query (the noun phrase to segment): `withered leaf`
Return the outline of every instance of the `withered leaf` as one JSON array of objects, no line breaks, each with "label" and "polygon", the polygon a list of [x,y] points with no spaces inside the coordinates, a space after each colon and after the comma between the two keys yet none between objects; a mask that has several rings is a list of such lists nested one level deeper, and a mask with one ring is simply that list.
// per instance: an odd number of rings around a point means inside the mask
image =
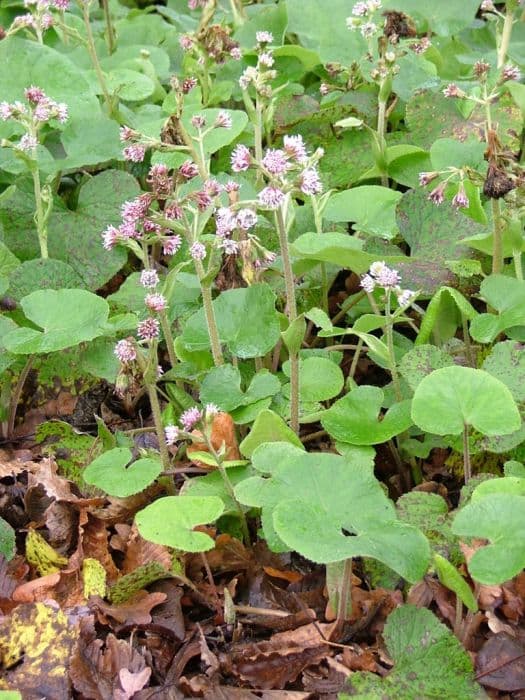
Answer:
[{"label": "withered leaf", "polygon": [[476,660],[476,681],[485,686],[508,692],[517,691],[525,688],[525,646],[514,638],[503,632],[490,637],[478,653]]},{"label": "withered leaf", "polygon": [[111,618],[122,624],[134,624],[138,625],[151,623],[151,611],[155,606],[164,602],[167,597],[165,593],[149,593],[142,591],[124,603],[117,605],[112,605],[107,603],[97,596],[93,596],[90,600],[90,607],[95,610],[104,618]]}]

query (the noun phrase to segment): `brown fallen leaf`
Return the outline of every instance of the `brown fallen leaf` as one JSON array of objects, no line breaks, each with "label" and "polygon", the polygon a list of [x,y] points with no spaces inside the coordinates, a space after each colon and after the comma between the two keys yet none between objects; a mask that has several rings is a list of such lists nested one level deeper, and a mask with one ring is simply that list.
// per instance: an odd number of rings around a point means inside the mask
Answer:
[{"label": "brown fallen leaf", "polygon": [[485,686],[508,692],[518,691],[525,688],[525,646],[514,638],[503,632],[495,635],[487,640],[477,655],[476,662],[476,681]]},{"label": "brown fallen leaf", "polygon": [[56,572],[32,580],[24,583],[18,586],[13,593],[12,599],[20,603],[27,603],[43,601],[50,598],[50,592],[60,580],[60,572]]},{"label": "brown fallen leaf", "polygon": [[154,607],[164,602],[168,596],[164,593],[149,593],[140,590],[137,594],[124,603],[117,605],[111,605],[98,596],[92,596],[89,601],[89,607],[96,612],[99,620],[102,624],[108,624],[108,617],[121,624],[132,625],[148,624],[152,621],[151,611]]},{"label": "brown fallen leaf", "polygon": [[139,691],[143,689],[148,682],[151,675],[151,668],[147,667],[136,673],[132,673],[126,668],[121,669],[119,673],[119,680],[123,690],[116,690],[115,695],[115,700],[129,700]]}]

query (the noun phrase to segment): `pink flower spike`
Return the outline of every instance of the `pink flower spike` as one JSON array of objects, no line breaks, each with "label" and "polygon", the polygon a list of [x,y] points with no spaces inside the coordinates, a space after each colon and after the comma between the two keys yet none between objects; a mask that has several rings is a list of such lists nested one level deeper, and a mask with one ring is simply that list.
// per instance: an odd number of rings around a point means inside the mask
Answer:
[{"label": "pink flower spike", "polygon": [[452,201],[452,206],[456,208],[468,208],[470,203],[467,195],[464,188],[463,183],[460,183],[458,190]]},{"label": "pink flower spike", "polygon": [[265,31],[260,31],[256,32],[256,39],[258,43],[265,43],[265,44],[274,42],[273,41],[273,35],[271,32]]},{"label": "pink flower spike", "polygon": [[231,164],[233,172],[240,172],[248,170],[251,164],[251,155],[249,149],[244,145],[240,144],[235,147],[232,153],[231,158]]},{"label": "pink flower spike", "polygon": [[26,133],[21,138],[18,144],[18,148],[23,151],[27,152],[32,150],[36,148],[38,144],[36,137],[30,134]]},{"label": "pink flower spike", "polygon": [[180,434],[180,430],[177,426],[173,425],[167,425],[165,428],[165,440],[168,445],[173,445],[179,440]]},{"label": "pink flower spike", "polygon": [[262,164],[270,174],[278,176],[286,173],[290,166],[287,159],[285,151],[278,149],[267,149],[265,154],[262,160]]},{"label": "pink flower spike", "polygon": [[45,94],[43,90],[36,86],[31,86],[25,89],[24,93],[27,100],[32,103],[36,104],[45,98]]},{"label": "pink flower spike", "polygon": [[428,199],[438,206],[443,203],[444,199],[444,193],[445,185],[440,183],[434,190],[432,190],[428,196]]},{"label": "pink flower spike", "polygon": [[237,212],[236,221],[238,227],[246,231],[254,227],[257,223],[258,218],[256,213],[251,209],[247,208],[243,208]]},{"label": "pink flower spike", "polygon": [[159,313],[167,309],[168,304],[166,298],[162,294],[158,293],[148,293],[145,298],[145,304],[147,308],[151,311]]},{"label": "pink flower spike", "polygon": [[307,195],[313,195],[320,194],[323,189],[322,183],[320,179],[318,171],[314,168],[306,168],[300,175],[299,186],[302,192]]},{"label": "pink flower spike", "polygon": [[216,118],[214,126],[217,128],[231,129],[233,123],[230,115],[226,111],[222,110],[218,113]]},{"label": "pink flower spike", "polygon": [[155,318],[150,317],[138,323],[137,329],[137,333],[140,339],[145,340],[150,340],[157,339],[160,334],[160,322]]},{"label": "pink flower spike", "polygon": [[185,180],[189,180],[197,176],[199,172],[197,166],[192,160],[187,160],[179,167],[178,172]]},{"label": "pink flower spike", "polygon": [[375,287],[375,281],[372,276],[368,275],[370,274],[365,274],[361,279],[361,286],[367,293],[371,293],[374,291]]},{"label": "pink flower spike", "polygon": [[111,225],[110,224],[102,234],[103,243],[103,247],[107,250],[112,250],[118,242],[120,233],[119,229]]},{"label": "pink flower spike", "polygon": [[7,102],[5,101],[4,101],[0,103],[0,120],[5,121],[12,117],[13,113],[13,106]]},{"label": "pink flower spike", "polygon": [[171,256],[176,254],[180,248],[182,243],[181,237],[177,234],[171,236],[167,239],[163,241],[163,246],[162,250],[164,255]]},{"label": "pink flower spike", "polygon": [[202,411],[197,407],[192,407],[183,412],[180,418],[180,422],[183,427],[184,431],[189,432],[194,428],[194,426],[202,420]]},{"label": "pink flower spike", "polygon": [[136,359],[137,355],[135,347],[133,343],[126,339],[118,341],[114,349],[114,353],[121,363],[125,364],[133,361]]},{"label": "pink flower spike", "polygon": [[139,144],[133,144],[128,146],[123,149],[123,155],[125,160],[132,162],[142,162],[145,157],[146,149],[143,145]]},{"label": "pink flower spike", "polygon": [[301,135],[288,135],[283,137],[283,143],[284,149],[289,156],[295,159],[299,163],[304,163],[307,159],[307,153],[305,144]]}]

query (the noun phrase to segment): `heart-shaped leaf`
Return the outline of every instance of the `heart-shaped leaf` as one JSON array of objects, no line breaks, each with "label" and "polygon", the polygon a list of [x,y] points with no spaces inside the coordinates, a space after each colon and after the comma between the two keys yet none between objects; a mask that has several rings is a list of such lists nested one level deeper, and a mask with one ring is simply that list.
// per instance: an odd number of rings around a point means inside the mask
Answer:
[{"label": "heart-shaped leaf", "polygon": [[260,445],[267,442],[274,442],[283,441],[302,449],[302,443],[294,432],[288,426],[280,416],[270,410],[262,410],[258,415],[248,435],[241,443],[239,447],[242,454],[247,457],[251,457],[255,449]]},{"label": "heart-shaped leaf", "polygon": [[306,453],[286,443],[272,443],[258,447],[252,458],[254,469],[267,476],[255,476],[244,481],[235,488],[236,497],[244,504],[262,508],[263,529],[271,547],[282,550],[283,544],[315,562],[325,563],[339,561],[356,556],[370,556],[386,564],[410,581],[417,581],[424,573],[428,565],[430,548],[427,541],[420,531],[397,520],[394,507],[375,478],[368,459],[350,461],[341,455]]},{"label": "heart-shaped leaf", "polygon": [[[327,358],[323,357],[308,357],[299,361],[299,394],[301,402],[308,403],[314,403],[328,400],[339,394],[343,388],[344,384],[344,376],[342,371],[338,365]],[[283,364],[283,372],[289,377],[290,366],[289,360]]]},{"label": "heart-shaped leaf", "polygon": [[70,289],[84,286],[82,279],[71,266],[60,260],[49,259],[40,259],[26,260],[12,272],[9,279],[9,294],[19,300],[33,292],[42,289]]},{"label": "heart-shaped leaf", "polygon": [[214,541],[210,536],[202,532],[195,532],[194,528],[199,525],[212,523],[221,516],[224,510],[224,505],[220,498],[213,496],[169,496],[155,501],[137,514],[135,520],[139,532],[144,539],[180,550],[188,552],[201,552],[211,550],[214,546]]},{"label": "heart-shaped leaf", "polygon": [[396,205],[402,197],[402,193],[380,186],[373,185],[357,187],[334,194],[328,200],[324,214],[324,218],[329,221],[340,222],[352,221],[359,230],[386,238],[392,238],[397,234],[396,212]]},{"label": "heart-shaped leaf", "polygon": [[483,363],[482,368],[501,381],[508,387],[514,398],[518,402],[525,402],[525,347],[522,343],[510,340],[495,344],[490,354]]},{"label": "heart-shaped leaf", "polygon": [[201,404],[213,403],[228,413],[241,406],[247,406],[260,400],[277,394],[281,387],[278,378],[267,370],[261,370],[253,377],[246,392],[241,391],[241,375],[239,369],[230,365],[226,364],[210,370],[202,381],[200,393]]},{"label": "heart-shaped leaf", "polygon": [[412,404],[412,419],[422,430],[440,435],[453,434],[460,434],[467,424],[485,435],[505,435],[517,431],[521,426],[521,418],[517,407],[510,391],[503,383],[485,371],[461,366],[452,366],[435,370],[421,381],[416,389]]},{"label": "heart-shaped leaf", "polygon": [[8,333],[3,340],[4,347],[11,352],[18,354],[28,354],[52,352],[77,345],[82,342],[91,340],[106,333],[109,307],[105,299],[85,290],[75,289],[63,289],[61,290],[43,290],[34,292],[22,299],[21,306],[27,318],[36,325],[42,327],[42,331],[26,327],[21,327]]},{"label": "heart-shaped leaf", "polygon": [[496,310],[499,314],[488,313],[480,314],[470,323],[470,333],[476,341],[484,343],[492,342],[500,333],[516,326],[525,325],[525,281],[502,275],[491,275],[484,279],[480,287],[480,294],[492,308]]},{"label": "heart-shaped leaf", "polygon": [[104,453],[98,457],[85,468],[82,474],[85,482],[96,486],[110,495],[123,498],[133,495],[142,491],[158,477],[162,470],[162,465],[159,459],[149,458],[142,458],[130,464],[132,460],[132,452],[127,448],[115,448]]},{"label": "heart-shaped leaf", "polygon": [[[225,343],[232,353],[243,359],[262,356],[272,349],[280,337],[279,317],[275,308],[275,294],[267,284],[257,284],[246,288],[241,288],[225,291],[213,302],[213,306],[221,342]],[[191,351],[201,350],[209,348],[210,344],[204,310],[202,309],[190,317],[186,323],[181,338],[184,345]]]},{"label": "heart-shaped leaf", "polygon": [[422,379],[433,371],[440,368],[454,364],[453,358],[448,353],[433,345],[418,345],[404,354],[399,363],[399,371],[405,380],[414,391]]},{"label": "heart-shaped leaf", "polygon": [[335,439],[339,441],[359,445],[370,445],[382,443],[403,432],[412,424],[410,413],[410,401],[406,400],[395,404],[381,417],[381,410],[384,400],[384,393],[380,388],[372,386],[358,386],[341,399],[335,402],[331,408],[324,412],[321,422],[325,430]]}]

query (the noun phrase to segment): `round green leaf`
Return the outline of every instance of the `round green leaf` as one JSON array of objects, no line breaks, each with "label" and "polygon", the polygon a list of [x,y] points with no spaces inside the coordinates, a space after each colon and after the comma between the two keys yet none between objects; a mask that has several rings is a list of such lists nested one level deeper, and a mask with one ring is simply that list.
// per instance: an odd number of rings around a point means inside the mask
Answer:
[{"label": "round green leaf", "polygon": [[108,73],[106,77],[108,88],[111,92],[117,94],[123,101],[140,101],[148,98],[155,91],[155,84],[149,77],[136,71],[123,68],[119,68]]},{"label": "round green leaf", "polygon": [[525,358],[524,347],[522,343],[510,340],[495,344],[490,354],[483,363],[482,368],[501,381],[508,387],[516,401],[521,402],[525,401]]},{"label": "round green leaf", "polygon": [[152,458],[142,458],[128,466],[132,458],[132,452],[127,448],[115,448],[102,454],[87,466],[82,473],[85,482],[98,487],[109,495],[123,498],[133,495],[142,491],[158,477],[162,470],[162,465],[160,460]]},{"label": "round green leaf", "polygon": [[387,238],[393,238],[397,232],[395,207],[403,195],[399,192],[375,185],[357,187],[334,194],[329,199],[324,212],[324,218],[329,221],[339,222],[354,221],[358,228],[366,233],[375,234]]},{"label": "round green leaf", "polygon": [[10,560],[14,556],[16,549],[15,532],[11,525],[5,521],[1,516],[0,518],[0,553],[6,560]]},{"label": "round green leaf", "polygon": [[49,259],[39,259],[24,261],[9,277],[9,294],[19,300],[35,291],[43,289],[61,289],[83,287],[83,281],[74,269],[66,263],[60,260]]},{"label": "round green leaf", "polygon": [[41,331],[26,327],[22,327],[8,333],[3,340],[4,347],[11,352],[19,354],[47,353],[74,346],[104,334],[109,312],[109,306],[105,300],[90,292],[78,289],[61,289],[36,291],[22,299],[21,306],[27,318],[42,329]]},{"label": "round green leaf", "polygon": [[159,499],[138,513],[135,519],[140,534],[147,540],[187,552],[197,552],[208,551],[214,547],[214,540],[205,533],[192,531],[194,527],[213,522],[223,514],[224,506],[220,498],[213,496],[171,496]]},{"label": "round green leaf", "polygon": [[395,404],[380,418],[380,414],[384,399],[384,393],[380,388],[372,386],[359,386],[337,401],[323,415],[321,422],[323,426],[332,437],[339,441],[359,445],[370,445],[382,443],[403,432],[413,423],[410,417],[410,401],[406,400]]},{"label": "round green leaf", "polygon": [[[340,367],[330,360],[323,357],[310,357],[305,359],[301,359],[299,363],[299,386],[300,400],[305,403],[313,403],[328,400],[339,394],[343,388],[344,384],[344,376]],[[290,366],[288,361],[283,366],[284,373],[289,377]]]},{"label": "round green leaf", "polygon": [[412,418],[415,424],[425,431],[441,435],[461,433],[467,424],[485,435],[504,435],[517,431],[521,425],[520,415],[511,393],[503,383],[483,370],[457,366],[452,366],[435,370],[421,381],[415,392],[412,405]]}]

